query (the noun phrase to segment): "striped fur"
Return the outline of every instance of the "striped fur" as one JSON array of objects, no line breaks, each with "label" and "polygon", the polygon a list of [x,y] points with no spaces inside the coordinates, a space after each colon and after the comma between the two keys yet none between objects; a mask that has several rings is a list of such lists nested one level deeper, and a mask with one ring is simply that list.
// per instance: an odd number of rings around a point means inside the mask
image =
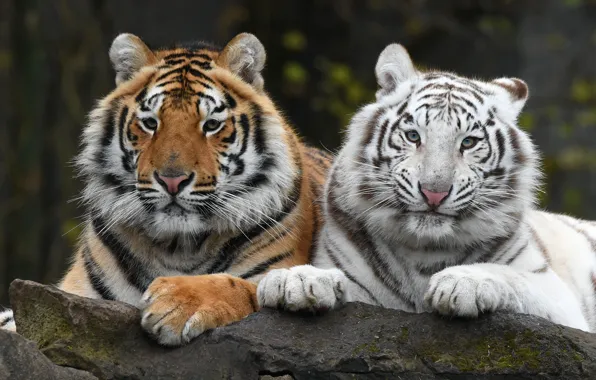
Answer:
[{"label": "striped fur", "polygon": [[[123,301],[143,308],[142,326],[162,344],[174,345],[186,342],[206,329],[227,324],[257,310],[256,284],[268,270],[307,263],[310,259],[314,239],[322,223],[318,200],[331,158],[319,150],[305,146],[263,90],[261,72],[266,56],[263,47],[254,35],[240,34],[222,50],[205,44],[152,51],[136,36],[125,34],[117,37],[109,54],[117,73],[117,88],[97,104],[83,133],[82,150],[76,161],[86,185],[81,198],[88,208],[88,218],[72,266],[60,284],[63,290],[87,297]],[[178,187],[175,196],[168,193],[171,186]],[[173,185],[172,179],[185,178]]]},{"label": "striped fur", "polygon": [[[596,331],[596,223],[544,212],[535,209],[535,190],[539,181],[538,155],[528,135],[517,127],[516,119],[528,95],[527,85],[519,79],[499,79],[487,82],[441,72],[420,72],[415,69],[406,51],[399,45],[389,45],[380,56],[376,72],[380,87],[376,102],[362,108],[352,119],[347,138],[331,170],[325,192],[325,222],[312,265],[271,271],[258,287],[259,302],[266,306],[284,305],[290,309],[335,307],[350,299],[413,312],[434,311],[448,316],[476,317],[479,313],[501,310],[538,315],[558,323],[589,331]],[[319,284],[315,290],[294,294],[305,282]],[[430,200],[438,194],[445,197],[438,203]]]},{"label": "striped fur", "polygon": [[11,309],[8,309],[2,306],[0,306],[0,329],[4,330],[15,331],[16,331],[16,328],[14,320],[13,313]]}]

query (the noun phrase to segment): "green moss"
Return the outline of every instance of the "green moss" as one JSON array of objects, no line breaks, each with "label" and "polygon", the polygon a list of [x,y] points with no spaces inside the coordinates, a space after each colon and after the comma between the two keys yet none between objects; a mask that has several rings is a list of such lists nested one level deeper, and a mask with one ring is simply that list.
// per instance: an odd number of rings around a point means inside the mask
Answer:
[{"label": "green moss", "polygon": [[19,326],[20,333],[37,344],[38,348],[56,364],[73,366],[73,360],[77,362],[75,367],[85,369],[90,369],[97,363],[103,361],[112,361],[117,358],[122,339],[120,331],[111,331],[103,326],[95,325],[93,320],[88,321],[89,325],[85,325],[84,336],[75,333],[75,328],[69,323],[64,315],[65,310],[51,302],[44,301],[38,303],[32,302],[26,305],[22,311],[27,314],[27,318],[22,320]]},{"label": "green moss", "polygon": [[370,343],[365,343],[358,346],[353,350],[353,355],[357,355],[361,353],[376,354],[380,352],[380,349],[376,343],[377,342],[368,342]]},{"label": "green moss", "polygon": [[61,315],[50,307],[45,307],[43,304],[31,303],[26,311],[28,317],[25,321],[33,324],[19,324],[19,332],[29,339],[35,341],[40,349],[45,348],[53,342],[57,340],[67,341],[73,338],[72,331],[69,325]]},{"label": "green moss", "polygon": [[400,336],[402,340],[408,340],[409,336],[409,329],[406,327],[402,327],[401,330],[401,334]]},{"label": "green moss", "polygon": [[433,342],[424,347],[421,354],[435,362],[451,365],[464,372],[474,371],[478,372],[511,368],[523,368],[538,369],[544,361],[548,361],[552,354],[543,350],[532,332],[528,330],[524,334],[517,335],[510,333],[506,334],[502,337],[486,337],[456,342],[444,342],[440,344]]}]

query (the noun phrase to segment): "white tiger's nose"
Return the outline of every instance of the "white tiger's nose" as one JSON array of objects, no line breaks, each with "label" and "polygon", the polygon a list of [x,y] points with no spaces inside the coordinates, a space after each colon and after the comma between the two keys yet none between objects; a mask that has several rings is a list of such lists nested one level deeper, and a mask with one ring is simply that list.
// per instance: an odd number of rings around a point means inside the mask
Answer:
[{"label": "white tiger's nose", "polygon": [[429,206],[436,206],[440,205],[445,198],[449,195],[449,192],[433,192],[429,190],[422,188],[421,191],[426,201]]},{"label": "white tiger's nose", "polygon": [[428,205],[432,207],[437,207],[447,198],[450,193],[452,186],[446,186],[438,187],[424,184],[420,184],[419,189],[425,200]]}]

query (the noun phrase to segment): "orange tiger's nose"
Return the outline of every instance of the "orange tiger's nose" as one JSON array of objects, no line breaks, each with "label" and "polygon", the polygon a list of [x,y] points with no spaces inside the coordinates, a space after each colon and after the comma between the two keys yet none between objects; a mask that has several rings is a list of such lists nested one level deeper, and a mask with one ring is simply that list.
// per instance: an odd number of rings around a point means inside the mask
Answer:
[{"label": "orange tiger's nose", "polygon": [[156,172],[155,177],[157,181],[169,194],[174,195],[178,193],[186,186],[190,183],[190,176],[186,174],[171,173],[163,174]]}]

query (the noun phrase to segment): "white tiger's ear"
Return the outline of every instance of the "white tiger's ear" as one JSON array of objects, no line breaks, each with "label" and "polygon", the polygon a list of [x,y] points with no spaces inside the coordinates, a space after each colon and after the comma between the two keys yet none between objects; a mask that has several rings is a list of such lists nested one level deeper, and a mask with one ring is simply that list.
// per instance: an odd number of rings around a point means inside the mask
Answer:
[{"label": "white tiger's ear", "polygon": [[114,40],[109,51],[109,56],[116,73],[116,83],[117,85],[129,79],[144,66],[150,65],[156,62],[156,58],[154,54],[140,38],[132,34],[124,33],[117,36]]},{"label": "white tiger's ear", "polygon": [[217,64],[228,69],[239,76],[245,81],[253,86],[259,92],[263,90],[264,82],[261,72],[265,66],[266,56],[265,48],[259,40],[253,34],[247,33],[241,33],[232,39],[225,47],[220,54],[217,60]]},{"label": "white tiger's ear", "polygon": [[417,75],[417,72],[407,51],[401,44],[389,44],[381,53],[376,64],[375,72],[378,84],[380,87],[376,94],[377,99],[388,94],[396,89],[399,84]]},{"label": "white tiger's ear", "polygon": [[492,83],[497,85],[501,87],[506,90],[509,96],[511,103],[511,107],[515,117],[517,117],[523,108],[528,98],[529,94],[529,90],[527,84],[523,80],[516,78],[500,78],[492,81]]}]

